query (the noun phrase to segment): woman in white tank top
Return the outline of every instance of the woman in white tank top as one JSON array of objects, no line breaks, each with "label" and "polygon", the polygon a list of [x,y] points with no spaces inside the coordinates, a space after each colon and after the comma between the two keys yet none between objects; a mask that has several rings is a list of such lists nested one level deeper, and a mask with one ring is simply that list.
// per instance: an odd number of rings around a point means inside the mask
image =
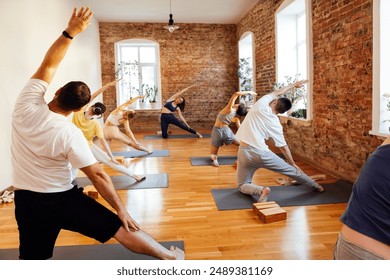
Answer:
[{"label": "woman in white tank top", "polygon": [[[109,141],[113,139],[117,140],[138,150],[147,152],[150,155],[153,151],[147,148],[138,142],[133,133],[130,127],[129,119],[134,117],[134,110],[126,110],[126,107],[138,100],[139,98],[143,98],[143,96],[138,96],[129,100],[112,111],[108,117],[104,125],[103,132],[104,130],[104,137]],[[122,132],[119,128],[120,124],[124,126],[126,134]]]}]

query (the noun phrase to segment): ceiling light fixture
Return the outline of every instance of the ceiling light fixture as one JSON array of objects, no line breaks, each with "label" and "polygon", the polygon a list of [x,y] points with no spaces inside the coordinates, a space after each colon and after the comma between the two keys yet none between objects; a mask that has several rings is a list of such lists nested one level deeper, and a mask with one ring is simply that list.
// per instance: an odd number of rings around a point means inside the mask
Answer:
[{"label": "ceiling light fixture", "polygon": [[170,1],[170,9],[169,20],[168,25],[163,28],[170,30],[168,31],[171,32],[171,33],[177,29],[179,29],[179,27],[174,25],[174,23],[172,11],[171,4],[171,0]]}]

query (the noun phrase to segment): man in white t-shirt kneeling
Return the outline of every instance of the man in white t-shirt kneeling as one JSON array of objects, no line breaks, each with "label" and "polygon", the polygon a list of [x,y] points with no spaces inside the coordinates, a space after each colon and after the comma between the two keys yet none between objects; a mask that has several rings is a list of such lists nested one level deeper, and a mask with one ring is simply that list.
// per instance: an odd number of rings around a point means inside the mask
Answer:
[{"label": "man in white t-shirt kneeling", "polygon": [[[236,136],[240,141],[237,164],[237,186],[243,194],[260,196],[258,202],[263,202],[267,201],[270,190],[269,188],[252,184],[252,179],[255,171],[262,167],[285,175],[295,180],[301,184],[312,188],[319,192],[324,192],[323,186],[321,186],[303,172],[296,164],[292,157],[291,152],[285,140],[282,126],[277,115],[288,111],[292,106],[291,101],[286,97],[278,97],[294,87],[301,87],[306,81],[298,81],[293,84],[277,90],[260,98],[249,111],[237,132]],[[271,151],[265,141],[272,138],[285,157],[286,161]]]}]

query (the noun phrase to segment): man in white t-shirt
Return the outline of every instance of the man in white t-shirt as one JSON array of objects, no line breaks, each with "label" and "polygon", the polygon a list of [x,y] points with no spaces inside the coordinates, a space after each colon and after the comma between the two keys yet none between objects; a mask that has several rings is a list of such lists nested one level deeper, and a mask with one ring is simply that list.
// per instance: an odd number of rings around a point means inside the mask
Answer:
[{"label": "man in white t-shirt", "polygon": [[[57,91],[52,101],[46,104],[44,95],[59,65],[71,44],[73,38],[87,28],[93,13],[87,8],[83,7],[77,11],[75,7],[65,30],[50,47],[38,69],[24,87],[15,104],[12,123],[12,145],[13,185],[15,189],[15,215],[18,226],[20,243],[19,259],[47,259],[52,257],[54,246],[59,233],[63,229],[75,231],[104,243],[113,237],[128,249],[163,259],[184,259],[184,251],[174,247],[167,249],[141,230],[136,222],[130,215],[115,190],[112,181],[95,159],[82,132],[66,118],[72,113],[79,110],[90,101],[91,95],[88,86],[82,82],[69,82]],[[83,193],[82,189],[72,185],[71,167],[80,168],[88,177],[102,196],[116,212],[116,214]]]},{"label": "man in white t-shirt", "polygon": [[[325,189],[301,171],[293,159],[289,148],[284,138],[283,129],[277,114],[281,114],[289,110],[292,105],[290,100],[284,97],[278,97],[294,87],[300,87],[308,81],[299,81],[293,84],[275,91],[260,98],[249,111],[237,132],[236,136],[240,141],[237,164],[237,185],[241,192],[245,194],[260,196],[259,202],[266,202],[270,192],[270,188],[252,184],[252,179],[255,171],[262,167],[285,175],[292,178],[302,184],[321,192]],[[287,162],[271,151],[266,143],[269,138],[273,139],[276,147],[278,147],[286,158]]]}]

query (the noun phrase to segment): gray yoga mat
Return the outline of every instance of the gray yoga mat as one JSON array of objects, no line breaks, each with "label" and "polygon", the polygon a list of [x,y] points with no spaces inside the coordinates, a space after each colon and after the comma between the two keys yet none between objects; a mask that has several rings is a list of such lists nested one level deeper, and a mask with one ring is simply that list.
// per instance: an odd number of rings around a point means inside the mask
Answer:
[{"label": "gray yoga mat", "polygon": [[[168,187],[168,173],[162,173],[160,174],[145,174],[146,179],[140,182],[136,182],[134,179],[124,175],[111,176],[115,189],[119,190],[128,189],[141,189],[164,188]],[[92,185],[91,181],[86,177],[76,177],[76,184],[80,187],[85,187],[88,185]]]},{"label": "gray yoga mat", "polygon": [[[190,157],[190,161],[192,166],[208,166],[208,165],[212,166],[212,161],[211,161],[209,156],[205,157]],[[236,160],[237,160],[237,156],[218,156],[218,161],[219,165],[234,165]]]},{"label": "gray yoga mat", "polygon": [[[169,134],[167,139],[178,139],[195,138],[200,138],[195,134],[187,133],[189,134]],[[161,135],[155,134],[157,135],[145,135],[144,138],[145,140],[158,139],[163,139]],[[209,138],[212,136],[209,134],[202,134],[203,138]]]},{"label": "gray yoga mat", "polygon": [[[65,246],[61,246],[55,247],[52,260],[157,260],[154,257],[147,255],[135,253],[126,249],[126,248],[119,244],[96,244],[94,245],[85,245]],[[16,247],[16,249],[0,249],[0,260],[18,260],[19,256],[19,251]],[[168,242],[160,242],[160,244],[169,249],[170,246],[174,246],[180,248],[184,250],[184,241],[170,241]]]},{"label": "gray yoga mat", "polygon": [[169,155],[169,151],[167,150],[155,150],[150,154],[144,151],[134,150],[132,151],[121,151],[113,152],[113,155],[116,156],[122,156],[126,158],[145,157],[168,157]]},{"label": "gray yoga mat", "polygon": [[[275,201],[280,206],[300,206],[324,204],[329,204],[344,203],[348,202],[350,196],[352,191],[352,184],[343,180],[339,180],[334,183],[328,184],[321,184],[325,190],[322,194],[303,185],[283,186],[276,186],[270,187],[271,192],[267,201]],[[230,188],[226,189],[212,189],[212,194],[218,209],[219,210],[228,210],[251,209],[253,203],[257,202],[259,197],[242,194],[237,188]]]},{"label": "gray yoga mat", "polygon": [[[212,161],[211,161],[209,156],[204,156],[200,157],[190,157],[190,161],[192,166],[212,166]],[[218,156],[218,159],[219,165],[234,165],[237,160],[237,156]],[[283,159],[285,159],[284,155],[282,154],[276,154]]]}]

